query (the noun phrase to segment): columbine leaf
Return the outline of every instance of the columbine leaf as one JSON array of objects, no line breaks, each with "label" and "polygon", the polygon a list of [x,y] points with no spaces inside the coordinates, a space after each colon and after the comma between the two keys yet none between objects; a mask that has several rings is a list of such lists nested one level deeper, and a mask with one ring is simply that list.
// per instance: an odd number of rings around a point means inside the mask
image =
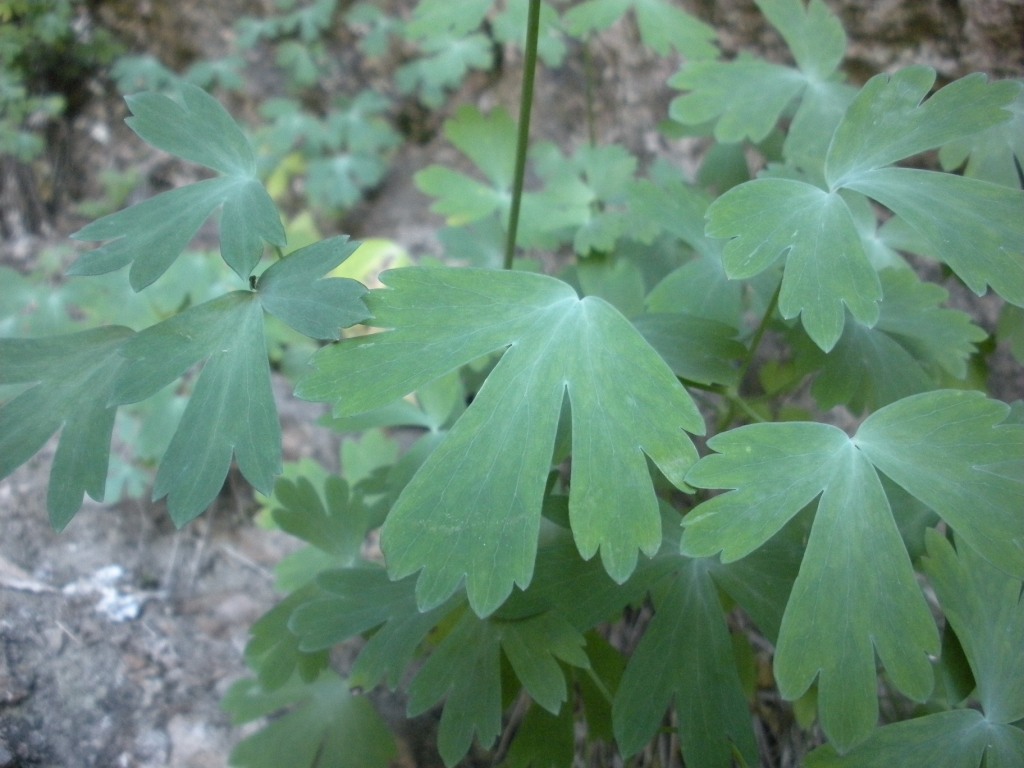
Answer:
[{"label": "columbine leaf", "polygon": [[960,542],[956,549],[935,530],[926,532],[928,555],[924,560],[924,568],[934,588],[947,618],[958,638],[970,664],[977,687],[976,695],[989,723],[1009,724],[1024,719],[1024,653],[1024,606],[1021,581],[994,568],[968,545]]},{"label": "columbine leaf", "polygon": [[385,522],[382,542],[393,578],[423,570],[416,588],[421,607],[429,608],[448,598],[465,578],[470,603],[483,616],[498,607],[515,585],[527,586],[533,570],[541,508],[559,418],[566,393],[572,408],[573,472],[569,504],[573,532],[581,554],[588,559],[600,549],[606,570],[620,582],[632,573],[639,550],[652,555],[661,543],[660,518],[645,455],[676,485],[696,454],[683,428],[698,434],[704,428],[696,406],[660,357],[621,315],[599,298],[579,299],[567,284],[543,275],[472,270],[408,269],[386,273],[387,290],[373,291],[368,298],[374,324],[395,330],[345,342],[316,355],[316,371],[298,384],[300,397],[335,401],[335,415],[348,415],[381,406],[458,367],[496,351],[506,350],[472,403],[402,493]]},{"label": "columbine leaf", "polygon": [[700,768],[731,767],[736,749],[748,764],[757,764],[758,752],[751,729],[749,711],[736,668],[731,641],[716,588],[709,575],[707,561],[677,559],[680,567],[654,594],[655,615],[629,662],[615,697],[613,711],[616,740],[625,756],[635,754],[647,743],[663,720],[667,708],[675,699],[679,720],[680,741],[686,764]]},{"label": "columbine leaf", "polygon": [[972,135],[950,142],[939,150],[939,160],[945,170],[951,171],[964,165],[963,174],[968,177],[997,183],[1007,187],[1018,188],[1022,185],[1014,167],[1013,156],[1024,160],[1024,87],[1009,108],[1013,115],[1012,119]]},{"label": "columbine leaf", "polygon": [[417,647],[432,628],[452,609],[449,604],[424,613],[417,610],[412,580],[390,581],[382,568],[365,566],[324,572],[317,579],[318,592],[305,597],[302,603],[294,608],[287,625],[298,639],[298,649],[306,653],[325,651],[335,645],[364,632],[376,630],[360,653],[350,679],[353,685],[363,688],[371,687],[384,677],[394,687],[410,662]]},{"label": "columbine leaf", "polygon": [[113,388],[112,402],[127,403],[145,399],[187,371],[195,363],[206,360],[182,419],[161,462],[154,489],[155,499],[167,495],[171,517],[180,526],[197,516],[214,500],[222,485],[234,454],[243,475],[258,489],[269,495],[281,463],[280,428],[270,383],[262,309],[254,294],[238,291],[190,309],[141,332],[122,347],[121,354],[129,362]]},{"label": "columbine leaf", "polygon": [[134,116],[127,121],[140,137],[159,148],[219,171],[223,175],[164,193],[128,209],[100,218],[72,235],[79,240],[112,242],[81,256],[70,269],[69,274],[92,275],[113,271],[131,263],[130,282],[136,292],[148,286],[163,274],[197,233],[202,223],[221,205],[221,249],[224,259],[239,276],[246,280],[262,254],[264,241],[283,247],[286,237],[275,206],[257,178],[254,155],[244,135],[220,104],[198,87],[181,83],[181,104],[162,94],[149,93],[127,98]]},{"label": "columbine leaf", "polygon": [[758,0],[757,4],[768,21],[779,31],[793,55],[800,70],[811,79],[824,80],[834,72],[842,60],[846,45],[846,40],[841,21],[822,0],[812,0],[805,6],[804,0]]},{"label": "columbine leaf", "polygon": [[539,706],[531,706],[518,729],[505,760],[501,765],[505,768],[562,768],[573,763],[575,751],[575,736],[573,711],[571,707],[562,707],[558,714],[553,715]]},{"label": "columbine leaf", "polygon": [[902,768],[933,768],[937,766],[981,766],[984,759],[985,768],[1012,768],[1024,762],[1024,731],[1013,727],[988,723],[982,714],[972,710],[953,710],[889,725],[879,729],[870,739],[842,757],[830,745],[817,750],[808,757],[807,768],[876,768],[883,765],[898,765]]},{"label": "columbine leaf", "polygon": [[967,374],[966,361],[975,350],[975,344],[987,338],[985,332],[971,323],[967,314],[938,306],[948,298],[948,293],[938,285],[919,281],[911,270],[887,269],[879,273],[885,297],[880,306],[880,318],[873,329],[854,322],[846,323],[841,340],[827,356],[814,347],[807,354],[806,366],[821,370],[811,390],[823,409],[842,403],[855,411],[880,407],[905,397],[936,388],[941,371],[961,379]]},{"label": "columbine leaf", "polygon": [[1019,513],[1024,506],[1024,425],[1003,423],[1009,412],[1008,406],[972,391],[941,391],[908,398],[875,412],[863,423],[854,441],[878,469],[934,510],[953,527],[958,536],[999,569],[1018,578],[1024,578],[1024,517]]},{"label": "columbine leaf", "polygon": [[295,482],[280,478],[274,488],[275,505],[272,512],[274,520],[285,532],[339,558],[341,564],[351,564],[357,560],[368,526],[366,510],[350,498],[348,486],[342,478],[330,475],[323,484],[323,497],[306,477],[299,477]]},{"label": "columbine leaf", "polygon": [[286,714],[275,719],[258,732],[239,743],[231,753],[231,765],[247,768],[277,768],[285,765],[297,768],[386,768],[397,755],[393,736],[367,699],[353,696],[344,680],[327,670],[313,683],[294,682],[271,693],[265,692],[256,680],[243,680],[233,685],[225,696],[224,707],[231,713],[236,725],[287,710]]},{"label": "columbine leaf", "polygon": [[873,198],[895,212],[926,244],[926,254],[939,259],[952,268],[977,295],[984,294],[988,285],[1011,303],[1024,305],[1024,216],[1024,192],[988,182],[935,172],[898,168],[885,168],[864,172],[847,183],[848,187]]},{"label": "columbine leaf", "polygon": [[480,619],[468,611],[434,651],[410,686],[408,710],[411,716],[421,714],[441,699],[445,700],[438,739],[439,752],[447,765],[454,765],[467,753],[475,733],[482,746],[491,745],[501,730],[502,695],[500,653],[504,652],[514,672],[536,702],[552,713],[558,713],[567,695],[565,679],[559,660],[581,667],[589,666],[583,649],[584,638],[561,617],[551,612],[519,620]]},{"label": "columbine leaf", "polygon": [[29,388],[0,407],[0,478],[5,477],[36,453],[57,430],[61,430],[61,437],[51,471],[47,503],[51,524],[57,530],[64,529],[81,506],[84,492],[96,500],[102,500],[106,482],[111,438],[117,408],[108,400],[123,363],[117,352],[132,336],[132,330],[121,327],[108,327],[74,334],[33,339],[0,339],[0,385],[29,384]]},{"label": "columbine leaf", "polygon": [[445,124],[444,133],[454,146],[467,155],[484,174],[490,184],[484,183],[442,166],[431,166],[416,174],[415,181],[418,189],[438,199],[431,209],[447,216],[449,225],[469,223],[507,206],[514,168],[516,125],[505,109],[498,109],[486,116],[471,106],[463,106]]},{"label": "columbine leaf", "polygon": [[[721,453],[704,458],[688,475],[688,481],[700,487],[729,487],[737,489],[700,505],[684,519],[683,551],[692,555],[710,555],[721,549],[725,563],[743,556],[768,539],[804,506],[821,496],[801,568],[783,618],[776,657],[776,674],[783,696],[797,699],[818,676],[823,728],[840,748],[846,748],[867,735],[878,717],[874,657],[876,649],[896,686],[914,698],[923,699],[931,688],[931,672],[925,654],[938,648],[937,635],[882,488],[873,468],[841,431],[828,425],[792,423],[748,426],[714,437],[708,445]],[[821,599],[824,594],[842,594],[842,598]]]},{"label": "columbine leaf", "polygon": [[691,59],[704,58],[716,55],[717,51],[713,43],[717,35],[712,27],[675,7],[665,0],[587,0],[574,6],[563,15],[563,23],[570,34],[581,38],[594,31],[608,28],[621,18],[630,8],[634,10],[642,38],[645,44],[661,55],[669,55],[672,49]]},{"label": "columbine leaf", "polygon": [[826,162],[826,178],[832,189],[845,185],[865,172],[876,169],[1006,121],[1011,115],[1005,109],[1019,93],[1020,85],[1011,81],[988,83],[985,75],[976,73],[949,84],[924,101],[935,82],[935,71],[927,67],[914,66],[891,75],[881,74],[871,78],[853,101],[835,132]]},{"label": "columbine leaf", "polygon": [[339,339],[341,328],[349,327],[367,318],[367,313],[361,299],[367,290],[357,281],[343,278],[323,278],[326,274],[343,262],[357,249],[360,243],[347,241],[347,237],[336,237],[305,247],[276,262],[260,276],[258,284],[261,303],[266,310],[284,321],[299,332],[316,339]]},{"label": "columbine leaf", "polygon": [[780,313],[787,319],[800,315],[805,329],[818,346],[827,351],[838,341],[844,325],[845,307],[864,325],[873,326],[878,318],[877,300],[883,295],[877,274],[865,254],[850,210],[840,195],[827,192],[804,182],[786,179],[759,179],[735,187],[716,200],[708,209],[707,234],[728,239],[722,258],[729,278],[742,279],[761,273],[787,253],[779,304]]}]

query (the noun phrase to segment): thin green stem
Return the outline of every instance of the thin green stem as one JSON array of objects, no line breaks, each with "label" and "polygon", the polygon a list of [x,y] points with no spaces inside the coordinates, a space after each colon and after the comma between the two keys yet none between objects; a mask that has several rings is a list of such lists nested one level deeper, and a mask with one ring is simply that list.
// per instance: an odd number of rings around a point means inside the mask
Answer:
[{"label": "thin green stem", "polygon": [[769,323],[777,308],[782,285],[781,278],[771,298],[768,306],[751,340],[751,343],[747,355],[740,369],[737,381],[741,385],[755,358],[757,351],[767,329]]},{"label": "thin green stem", "polygon": [[527,33],[524,57],[524,69],[520,105],[520,111],[513,186],[507,238],[503,267],[508,270],[512,269],[516,246],[518,225],[525,174],[526,158],[529,142],[529,130],[532,107],[539,32],[540,0],[530,0],[528,14]]}]

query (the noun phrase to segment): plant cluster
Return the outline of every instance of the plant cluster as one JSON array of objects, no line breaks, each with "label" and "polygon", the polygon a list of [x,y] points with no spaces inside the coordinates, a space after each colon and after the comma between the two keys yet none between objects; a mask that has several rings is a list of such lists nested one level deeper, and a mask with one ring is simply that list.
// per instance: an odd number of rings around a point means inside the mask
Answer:
[{"label": "plant cluster", "polygon": [[[777,691],[826,742],[805,757],[807,766],[1012,766],[1024,763],[1024,407],[988,398],[978,374],[989,335],[912,265],[938,261],[954,283],[1007,302],[998,333],[1019,352],[1024,299],[1023,84],[972,75],[935,90],[935,72],[917,65],[852,86],[842,74],[845,32],[822,0],[757,0],[791,50],[793,65],[720,56],[711,29],[663,0],[587,0],[563,9],[534,0],[501,5],[423,0],[403,29],[430,55],[398,79],[425,97],[451,85],[449,55],[482,65],[481,26],[524,46],[526,76],[519,127],[506,111],[461,107],[444,125],[445,136],[476,168],[472,173],[431,165],[416,180],[448,220],[445,256],[470,266],[411,266],[384,273],[376,290],[337,274],[359,245],[337,236],[292,250],[251,143],[222,106],[194,84],[128,97],[130,127],[146,142],[216,173],[89,224],[74,237],[103,245],[78,257],[71,275],[124,271],[136,292],[162,282],[205,220],[219,212],[220,251],[236,289],[191,300],[137,331],[120,324],[37,338],[0,338],[0,383],[14,392],[0,409],[0,476],[9,474],[60,431],[47,500],[54,528],[67,526],[86,494],[102,499],[117,409],[171,392],[185,403],[159,460],[154,490],[179,526],[201,514],[219,492],[231,463],[262,493],[274,524],[310,546],[280,566],[283,600],[254,625],[246,657],[256,676],[233,687],[224,703],[239,723],[280,714],[233,752],[237,766],[386,766],[394,751],[387,729],[360,690],[403,686],[412,716],[442,705],[437,747],[446,764],[456,765],[477,745],[497,764],[523,767],[572,765],[581,720],[589,749],[611,742],[627,762],[666,730],[688,767],[760,764],[755,728],[759,685]],[[665,159],[644,168],[624,147],[589,142],[572,151],[526,140],[536,59],[558,65],[566,36],[586,40],[628,13],[653,52],[684,55],[666,131],[706,135],[714,144],[696,182]],[[299,397],[333,404],[332,428],[365,435],[345,446],[340,477],[308,463],[284,467],[267,350],[271,322],[326,344],[296,383]],[[628,653],[603,629],[641,607],[651,619]],[[359,4],[366,46],[382,46],[392,20]],[[291,26],[260,28],[258,35],[305,35],[331,4],[319,2]],[[343,677],[330,667],[330,649],[362,637],[354,663]],[[552,276],[521,255],[573,253],[572,264]],[[420,435],[404,452],[386,430],[399,425]],[[752,178],[740,159],[753,150],[766,162]],[[942,171],[907,164],[935,149]],[[773,649],[771,669],[760,669],[764,646]]]}]

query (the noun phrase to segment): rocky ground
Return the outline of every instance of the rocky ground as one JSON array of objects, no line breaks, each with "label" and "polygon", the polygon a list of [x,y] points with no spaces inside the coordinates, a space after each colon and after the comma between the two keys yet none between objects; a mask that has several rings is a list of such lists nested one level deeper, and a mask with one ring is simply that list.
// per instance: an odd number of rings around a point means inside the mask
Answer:
[{"label": "rocky ground", "polygon": [[[252,521],[254,503],[242,481],[230,483],[211,511],[181,531],[173,529],[161,504],[131,499],[110,507],[88,502],[64,533],[54,533],[47,523],[45,495],[53,444],[0,484],[0,767],[90,768],[162,766],[201,768],[225,766],[231,748],[247,731],[233,727],[218,703],[228,686],[247,673],[241,657],[250,624],[274,603],[273,567],[296,546],[287,537],[258,528]],[[898,64],[927,63],[948,80],[978,69],[1004,76],[1024,73],[1021,45],[1024,7],[1013,0],[930,0],[921,3],[827,1],[842,12],[852,35],[851,67],[858,80]],[[141,194],[159,185],[154,177],[182,172],[149,153],[119,122],[125,113],[116,95],[98,87],[73,121],[54,135],[64,161],[50,161],[4,182],[5,210],[0,262],[23,270],[82,223],[74,214],[74,203],[97,193],[99,172],[113,166],[144,168]],[[637,153],[671,150],[685,161],[686,147],[667,147],[654,130],[672,94],[663,83],[674,67],[637,51],[634,30],[628,25],[598,42],[594,58],[599,75],[598,132],[604,139],[622,141]],[[373,199],[337,225],[340,232],[394,239],[415,253],[436,249],[436,219],[410,181],[414,171],[449,154],[432,115],[423,141],[407,143]],[[208,3],[142,3],[134,16],[119,15],[116,2],[96,4],[103,18],[134,44],[178,64],[197,56],[219,56],[230,42],[225,31],[233,12],[258,12],[266,3],[235,1],[210,12]],[[566,87],[582,74],[570,63],[561,71],[540,76],[535,134],[561,141],[578,129],[583,97],[565,97]],[[777,57],[779,39],[764,28],[749,1],[683,3],[720,27],[726,48],[753,46]],[[314,426],[318,407],[292,400],[284,380],[277,382],[289,458],[314,455],[330,465],[338,462],[335,440]],[[451,103],[471,99],[483,105],[515,104],[519,76],[513,59],[498,78],[471,82]],[[1019,367],[1010,367],[997,383],[1005,399],[1024,396]],[[405,744],[400,765],[426,764]]]}]

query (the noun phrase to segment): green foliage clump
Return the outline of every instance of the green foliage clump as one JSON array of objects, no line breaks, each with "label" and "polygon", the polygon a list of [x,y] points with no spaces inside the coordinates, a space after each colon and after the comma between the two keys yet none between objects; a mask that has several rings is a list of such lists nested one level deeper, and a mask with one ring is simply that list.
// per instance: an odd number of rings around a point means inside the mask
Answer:
[{"label": "green foliage clump", "polygon": [[[386,765],[393,752],[384,726],[357,690],[405,685],[411,717],[442,703],[437,748],[447,765],[460,763],[476,743],[503,766],[569,765],[581,729],[591,745],[610,741],[625,759],[640,754],[666,726],[687,765],[710,768],[761,762],[750,716],[762,685],[792,704],[828,743],[805,756],[809,767],[1015,765],[1024,761],[1024,611],[1024,410],[988,397],[973,377],[989,335],[910,265],[938,261],[964,290],[993,293],[1008,307],[997,332],[1019,352],[1024,294],[1024,194],[1011,168],[1020,149],[1022,83],[972,75],[935,90],[935,72],[917,65],[851,86],[841,72],[846,35],[821,0],[758,0],[758,5],[791,48],[795,67],[719,55],[708,27],[661,0],[577,3],[563,12],[544,3],[445,3],[426,0],[401,24],[361,3],[350,11],[368,50],[380,51],[397,28],[427,54],[418,71],[400,70],[397,85],[432,103],[470,67],[483,66],[482,27],[523,43],[529,75],[544,35],[548,65],[560,62],[559,35],[585,39],[632,13],[644,44],[660,55],[685,54],[666,133],[696,132],[715,142],[696,183],[664,159],[645,167],[623,147],[592,142],[571,151],[535,143],[505,110],[457,109],[443,131],[474,168],[426,167],[416,182],[447,218],[447,256],[472,266],[419,265],[386,271],[373,291],[336,273],[358,244],[334,237],[286,253],[286,235],[249,141],[217,101],[195,86],[130,98],[130,125],[145,141],[220,174],[94,221],[74,237],[106,243],[80,257],[72,272],[97,275],[127,267],[131,288],[153,290],[206,219],[220,210],[220,251],[236,289],[196,301],[145,327],[108,326],[38,338],[0,338],[0,383],[14,389],[0,410],[0,476],[10,473],[60,430],[48,501],[55,528],[68,524],[85,494],[102,499],[114,413],[188,377],[187,403],[159,461],[154,491],[180,526],[201,513],[216,495],[232,461],[264,495],[274,524],[309,545],[278,571],[286,596],[254,626],[246,656],[256,676],[235,686],[224,702],[239,723],[285,712],[234,751],[236,765]],[[331,426],[341,432],[371,430],[343,456],[343,477],[306,465],[283,467],[266,340],[277,322],[310,339],[328,341],[296,384],[298,396],[332,404]],[[321,131],[356,144],[366,121],[330,117],[271,127],[261,140],[285,144],[290,129],[334,152]],[[330,2],[293,10],[282,21],[250,30],[254,36],[317,36]],[[611,644],[602,629],[640,608],[651,618],[634,648]],[[345,679],[329,668],[332,647],[363,638]],[[571,254],[571,264],[544,275],[528,255]],[[771,648],[772,682],[759,681],[755,645]],[[944,171],[906,167],[906,161],[937,150]],[[400,425],[418,436],[404,453],[386,430]],[[754,176],[734,159],[750,150],[767,160]],[[377,115],[380,106],[362,97],[343,107]],[[879,726],[882,696],[897,715]]]}]

